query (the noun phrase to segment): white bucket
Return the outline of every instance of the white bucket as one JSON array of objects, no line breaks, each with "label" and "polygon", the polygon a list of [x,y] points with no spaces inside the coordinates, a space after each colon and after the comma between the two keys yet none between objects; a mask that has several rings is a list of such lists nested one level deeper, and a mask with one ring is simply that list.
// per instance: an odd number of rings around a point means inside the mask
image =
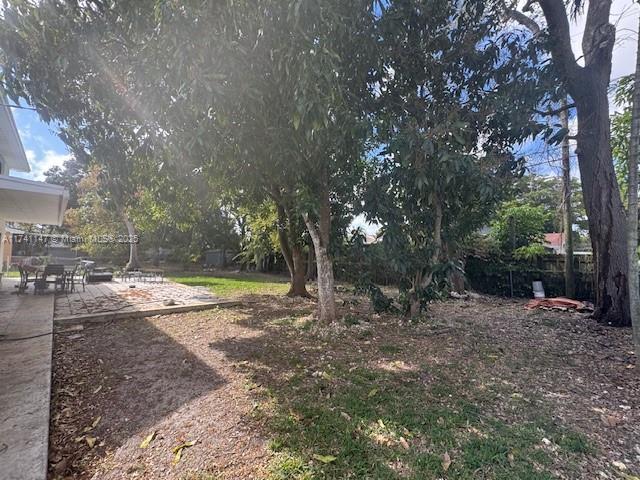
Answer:
[{"label": "white bucket", "polygon": [[545,294],[543,286],[541,281],[533,281],[532,284],[534,296],[534,298],[545,298]]}]

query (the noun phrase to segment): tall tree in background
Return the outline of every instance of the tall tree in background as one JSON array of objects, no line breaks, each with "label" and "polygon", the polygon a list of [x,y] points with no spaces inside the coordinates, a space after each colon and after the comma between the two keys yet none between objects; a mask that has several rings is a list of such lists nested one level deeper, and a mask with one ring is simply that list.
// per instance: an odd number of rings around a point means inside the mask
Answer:
[{"label": "tall tree in background", "polygon": [[[539,0],[526,2],[525,10],[532,8],[532,4],[539,4],[546,20],[549,38],[548,45],[555,65],[576,108],[578,121],[577,153],[595,263],[596,307],[595,315],[600,321],[619,326],[630,326],[628,283],[628,266],[625,241],[626,235],[626,218],[614,169],[610,139],[608,92],[612,63],[612,53],[615,40],[615,27],[609,23],[612,0],[591,0],[588,4],[582,43],[584,66],[578,64],[571,46],[571,37],[568,12],[564,0]],[[581,13],[584,7],[583,1],[577,0],[573,4],[574,14]]]},{"label": "tall tree in background", "polygon": [[[573,226],[572,197],[570,163],[570,150],[569,139],[566,134],[562,141],[562,198],[563,224],[565,259],[564,271],[565,281],[565,296],[571,298],[575,298],[575,278],[573,260]],[[569,132],[569,123],[568,112],[565,107],[560,114],[562,128]],[[563,101],[561,106],[566,107],[566,101]]]}]

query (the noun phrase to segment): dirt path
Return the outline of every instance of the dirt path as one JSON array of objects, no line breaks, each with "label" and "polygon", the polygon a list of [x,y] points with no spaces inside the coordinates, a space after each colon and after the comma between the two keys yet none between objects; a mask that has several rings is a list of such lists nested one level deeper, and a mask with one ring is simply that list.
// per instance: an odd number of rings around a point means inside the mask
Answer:
[{"label": "dirt path", "polygon": [[[523,310],[522,303],[489,298],[472,301],[452,301],[433,305],[423,323],[410,325],[393,316],[371,315],[364,302],[342,306],[348,320],[327,331],[309,325],[312,302],[264,295],[248,307],[125,321],[55,335],[54,391],[50,457],[52,478],[169,478],[173,479],[264,478],[276,454],[268,446],[284,420],[299,419],[281,435],[319,478],[343,478],[352,466],[347,458],[325,466],[312,459],[319,447],[340,449],[334,434],[322,439],[311,434],[318,420],[304,420],[304,406],[317,401],[316,412],[340,416],[343,394],[364,378],[376,374],[374,388],[363,383],[364,402],[377,401],[376,414],[406,420],[391,402],[398,402],[393,389],[401,388],[420,399],[443,402],[439,406],[445,413],[451,398],[463,398],[479,407],[478,428],[500,421],[504,425],[531,425],[531,419],[546,418],[544,426],[529,430],[533,450],[544,450],[551,460],[543,469],[555,478],[627,478],[640,472],[640,376],[635,368],[630,331],[603,327],[579,314]],[[455,478],[467,478],[461,436],[487,435],[460,424],[447,442],[461,442],[450,452],[454,462],[449,473]],[[409,452],[403,464],[393,461],[384,469],[385,478],[439,478],[412,474]],[[429,441],[417,423],[406,451],[421,455],[421,445]],[[183,450],[181,460],[174,466],[172,448],[190,440],[197,443]],[[376,446],[371,452],[371,467],[392,450]],[[542,428],[558,432],[576,432],[566,436],[573,443],[562,446],[563,434],[549,440]],[[143,439],[155,431],[157,435],[146,450],[139,447]],[[500,468],[509,468],[513,454],[506,454]],[[360,426],[347,435],[360,435]],[[86,439],[96,438],[92,449]],[[355,451],[355,460],[365,454]],[[445,385],[448,391],[435,393]]]}]

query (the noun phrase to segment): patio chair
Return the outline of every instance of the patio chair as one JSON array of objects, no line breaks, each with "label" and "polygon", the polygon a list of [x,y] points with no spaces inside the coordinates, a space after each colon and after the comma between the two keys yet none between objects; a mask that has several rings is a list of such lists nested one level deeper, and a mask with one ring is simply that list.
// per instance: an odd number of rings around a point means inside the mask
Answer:
[{"label": "patio chair", "polygon": [[87,271],[82,265],[76,265],[72,272],[71,272],[66,275],[65,290],[69,292],[75,292],[75,285],[81,284],[84,293],[85,289],[85,285],[86,281]]},{"label": "patio chair", "polygon": [[[18,285],[15,286],[18,290],[18,294],[25,292],[28,288],[28,283],[34,283],[34,286],[38,278],[38,272],[34,270],[30,270],[31,266],[23,266],[22,264],[18,264],[18,268],[20,279]],[[35,275],[30,280],[29,276],[30,272]]]},{"label": "patio chair", "polygon": [[[47,264],[43,273],[35,282],[35,294],[44,291],[49,284],[54,284],[54,292],[57,292],[58,288],[64,289],[65,285],[65,272],[64,265],[60,264]],[[48,276],[53,276],[54,280],[48,280]]]}]

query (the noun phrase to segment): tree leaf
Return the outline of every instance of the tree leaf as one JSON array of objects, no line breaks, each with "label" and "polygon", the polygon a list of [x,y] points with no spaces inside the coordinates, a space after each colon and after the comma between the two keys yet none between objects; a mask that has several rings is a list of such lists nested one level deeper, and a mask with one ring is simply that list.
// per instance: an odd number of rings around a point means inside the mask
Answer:
[{"label": "tree leaf", "polygon": [[315,454],[314,453],[313,458],[325,464],[328,464],[334,462],[337,458],[337,457],[330,455],[323,455]]},{"label": "tree leaf", "polygon": [[442,457],[442,467],[444,472],[447,472],[452,462],[452,461],[448,452],[445,452]]},{"label": "tree leaf", "polygon": [[141,442],[140,447],[144,449],[148,447],[151,442],[155,437],[156,436],[156,432],[154,431],[146,437],[145,437],[143,441]]}]

